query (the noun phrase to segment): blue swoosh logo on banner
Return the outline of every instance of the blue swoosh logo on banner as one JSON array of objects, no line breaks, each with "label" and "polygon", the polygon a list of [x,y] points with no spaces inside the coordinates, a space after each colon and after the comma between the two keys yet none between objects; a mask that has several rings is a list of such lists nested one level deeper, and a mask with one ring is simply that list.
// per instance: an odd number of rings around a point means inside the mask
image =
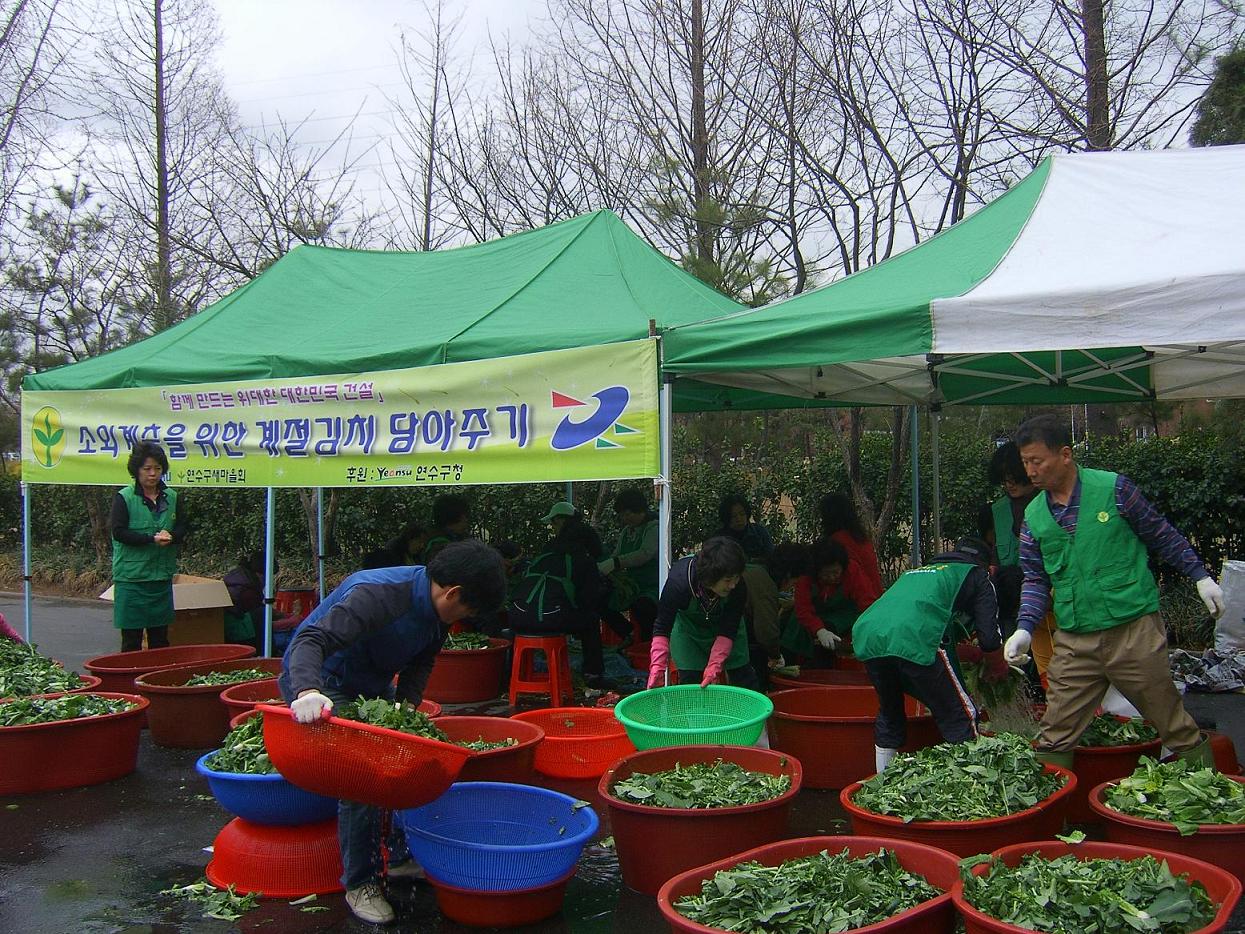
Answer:
[{"label": "blue swoosh logo on banner", "polygon": [[575,423],[568,414],[557,426],[551,439],[551,447],[556,450],[569,450],[596,439],[611,427],[623,413],[629,401],[630,393],[626,386],[612,386],[593,394],[599,403],[597,411],[584,421]]}]

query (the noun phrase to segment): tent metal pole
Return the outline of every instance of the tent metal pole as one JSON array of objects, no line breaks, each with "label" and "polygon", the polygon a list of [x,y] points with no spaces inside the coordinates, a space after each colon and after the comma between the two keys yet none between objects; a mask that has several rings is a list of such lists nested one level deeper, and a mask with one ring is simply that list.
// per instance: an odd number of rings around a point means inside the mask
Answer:
[{"label": "tent metal pole", "polygon": [[565,485],[565,501],[574,505],[573,490],[573,481],[567,481]]},{"label": "tent metal pole", "polygon": [[325,592],[324,588],[325,572],[325,550],[324,519],[323,488],[319,487],[316,491],[317,519],[317,554],[316,558],[318,582],[317,587],[318,599],[323,600]]},{"label": "tent metal pole", "polygon": [[672,442],[672,376],[663,376],[659,391],[659,462],[660,476],[656,483],[659,501],[658,592],[664,587],[669,571],[671,560],[672,522],[671,480]]},{"label": "tent metal pole", "polygon": [[940,448],[940,412],[930,410],[929,414],[930,420],[930,428],[932,472],[932,489],[934,554],[941,553],[943,549],[943,539],[941,521]]},{"label": "tent metal pole", "polygon": [[264,599],[265,612],[264,619],[264,657],[270,657],[272,652],[272,624],[274,596],[274,561],[275,489],[269,485],[266,492],[265,564]]},{"label": "tent metal pole", "polygon": [[22,512],[23,570],[23,593],[24,621],[23,625],[25,641],[29,644],[32,638],[32,591],[30,554],[31,523],[30,486],[23,480],[21,484]]},{"label": "tent metal pole", "polygon": [[909,407],[911,477],[912,497],[912,537],[910,567],[918,567],[921,563],[920,491],[919,452],[920,426],[918,408],[914,405]]}]

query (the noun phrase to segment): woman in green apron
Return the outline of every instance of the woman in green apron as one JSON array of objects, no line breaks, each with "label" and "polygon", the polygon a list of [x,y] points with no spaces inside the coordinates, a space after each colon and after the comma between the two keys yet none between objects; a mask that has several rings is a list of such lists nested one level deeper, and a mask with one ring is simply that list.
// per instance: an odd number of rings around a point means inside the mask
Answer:
[{"label": "woman in green apron", "polygon": [[145,631],[149,648],[168,646],[168,628],[174,616],[172,579],[176,571],[178,547],[185,537],[187,529],[184,507],[175,491],[165,485],[162,478],[169,470],[168,458],[158,445],[144,442],[134,446],[126,466],[135,483],[120,489],[114,497],[110,515],[113,544],[114,626],[122,631],[122,652],[141,650]]},{"label": "woman in green apron", "polygon": [[630,634],[632,626],[623,614],[630,612],[640,631],[640,639],[647,642],[652,636],[658,598],[657,581],[658,523],[643,492],[637,488],[628,488],[618,492],[613,505],[621,529],[612,554],[597,564],[601,573],[608,576],[613,588],[603,619],[616,632]]},{"label": "woman in green apron", "polygon": [[849,557],[845,548],[834,539],[822,539],[812,547],[812,572],[797,581],[794,592],[796,625],[787,626],[784,632],[782,646],[785,654],[798,655],[825,664],[833,660],[831,653],[850,654],[851,631],[856,618],[878,598],[865,576]]},{"label": "woman in green apron", "polygon": [[732,685],[759,690],[759,683],[751,666],[743,613],[747,587],[740,582],[747,562],[742,548],[731,539],[710,538],[696,555],[683,558],[672,566],[659,600],[650,656],[649,688],[663,686],[672,653],[682,684],[699,683],[704,688],[726,671]]}]

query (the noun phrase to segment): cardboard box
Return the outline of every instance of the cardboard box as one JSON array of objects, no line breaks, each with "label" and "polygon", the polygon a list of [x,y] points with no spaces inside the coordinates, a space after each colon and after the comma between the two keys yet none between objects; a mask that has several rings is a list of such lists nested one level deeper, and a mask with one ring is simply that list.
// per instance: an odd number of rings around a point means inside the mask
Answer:
[{"label": "cardboard box", "polygon": [[[169,631],[170,645],[203,644],[224,643],[224,608],[232,605],[232,600],[223,581],[191,575],[180,574],[173,576],[174,622]],[[113,598],[113,587],[109,587],[99,598],[112,602]]]}]

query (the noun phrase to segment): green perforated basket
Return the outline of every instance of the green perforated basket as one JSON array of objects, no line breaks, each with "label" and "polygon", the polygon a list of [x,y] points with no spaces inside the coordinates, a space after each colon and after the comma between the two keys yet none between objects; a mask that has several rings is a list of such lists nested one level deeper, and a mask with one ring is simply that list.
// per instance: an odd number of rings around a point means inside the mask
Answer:
[{"label": "green perforated basket", "polygon": [[703,688],[697,685],[681,685],[643,691],[625,698],[613,709],[637,750],[679,745],[714,744],[750,746],[756,742],[773,710],[773,704],[766,696],[744,688],[716,685]]}]

